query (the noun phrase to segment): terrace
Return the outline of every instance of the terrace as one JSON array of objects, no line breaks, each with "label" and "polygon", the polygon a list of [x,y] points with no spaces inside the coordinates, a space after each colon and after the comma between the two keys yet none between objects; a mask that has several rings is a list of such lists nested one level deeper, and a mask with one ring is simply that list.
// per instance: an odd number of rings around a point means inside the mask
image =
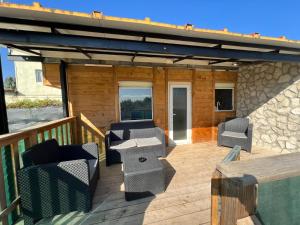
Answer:
[{"label": "terrace", "polygon": [[[16,173],[24,165],[19,155],[35,144],[54,138],[62,145],[94,142],[98,144],[100,163],[100,178],[93,201],[93,208],[89,213],[75,212],[42,220],[40,224],[220,224],[236,224],[237,220],[256,214],[258,196],[267,197],[257,192],[257,186],[273,191],[273,182],[282,181],[289,185],[290,179],[300,176],[297,162],[300,145],[300,84],[300,43],[282,38],[263,37],[258,34],[245,35],[228,32],[228,30],[216,31],[195,28],[191,25],[179,26],[151,22],[149,18],[138,20],[110,17],[98,12],[87,14],[47,9],[36,3],[32,6],[1,3],[0,43],[11,49],[10,59],[20,62],[41,62],[47,85],[61,86],[64,118],[9,134],[2,80],[0,84],[0,148],[0,199],[1,209],[0,216],[3,225],[23,222]],[[168,144],[167,156],[160,159],[166,170],[167,187],[165,192],[156,196],[127,202],[124,198],[124,186],[122,163],[105,167],[105,133],[112,123],[123,122],[129,120],[151,120],[163,130]],[[218,124],[233,117],[249,117],[254,126],[252,153],[243,151],[232,158],[241,162],[221,162],[225,157],[232,154],[231,148],[217,147]],[[147,89],[147,107],[127,113],[130,109],[122,108],[123,89],[131,88],[132,100],[139,97],[133,90]],[[176,88],[184,88],[183,102],[177,102],[173,95]],[[185,113],[178,127],[175,110],[181,110],[183,105]],[[292,153],[290,157],[296,159],[285,158],[281,153]],[[285,218],[294,218],[295,214],[288,212]],[[183,135],[178,138],[174,135],[177,131]],[[274,155],[279,155],[283,158],[269,158]],[[295,192],[292,197],[300,197]],[[257,158],[266,158],[262,162]],[[266,211],[258,211],[263,215]]]},{"label": "terrace", "polygon": [[[179,146],[168,148],[168,152],[167,157],[161,159],[166,168],[167,187],[165,192],[156,196],[127,202],[124,198],[124,191],[123,174],[121,164],[106,167],[105,163],[101,163],[101,178],[98,183],[95,195],[93,199],[93,209],[88,213],[78,212],[74,212],[64,215],[59,215],[52,218],[42,220],[37,224],[130,224],[134,225],[149,224],[210,224],[211,220],[211,181],[213,172],[216,168],[216,164],[220,163],[230,150],[229,148],[217,147],[215,141]],[[75,141],[75,133],[74,122],[75,118],[69,118],[54,122],[44,125],[19,133],[5,136],[0,139],[1,143],[16,143],[11,145],[14,152],[23,149],[22,144],[31,145],[34,141],[34,136],[38,136],[39,142],[47,139],[51,137],[58,138],[60,143],[66,144]],[[246,152],[241,152],[240,160],[247,160],[281,154],[268,149],[255,147],[251,154]],[[19,197],[0,215],[4,216],[13,211],[19,201]],[[16,170],[19,166],[19,157],[16,153],[13,157],[13,165]],[[23,224],[22,219],[16,224]],[[62,131],[62,135],[56,136],[56,131],[59,135]]]}]

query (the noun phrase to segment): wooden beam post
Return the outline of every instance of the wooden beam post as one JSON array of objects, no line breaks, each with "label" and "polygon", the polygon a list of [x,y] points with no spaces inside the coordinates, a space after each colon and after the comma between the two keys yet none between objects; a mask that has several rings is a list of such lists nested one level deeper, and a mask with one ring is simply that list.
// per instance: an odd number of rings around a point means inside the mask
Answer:
[{"label": "wooden beam post", "polygon": [[0,134],[5,134],[9,132],[8,124],[7,113],[5,98],[4,84],[3,80],[2,67],[1,60],[1,56],[0,58]]},{"label": "wooden beam post", "polygon": [[62,93],[63,109],[63,113],[64,117],[69,117],[68,99],[67,79],[66,70],[67,64],[63,61],[61,61],[60,66],[60,75],[61,89]]}]

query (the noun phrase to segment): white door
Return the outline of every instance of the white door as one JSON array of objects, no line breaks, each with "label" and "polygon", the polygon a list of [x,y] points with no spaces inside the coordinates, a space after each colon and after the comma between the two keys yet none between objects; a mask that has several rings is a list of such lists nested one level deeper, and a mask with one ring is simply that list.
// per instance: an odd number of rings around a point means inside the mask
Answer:
[{"label": "white door", "polygon": [[170,82],[169,85],[169,144],[171,145],[182,144],[186,144],[191,143],[191,87],[191,83],[184,83]]}]

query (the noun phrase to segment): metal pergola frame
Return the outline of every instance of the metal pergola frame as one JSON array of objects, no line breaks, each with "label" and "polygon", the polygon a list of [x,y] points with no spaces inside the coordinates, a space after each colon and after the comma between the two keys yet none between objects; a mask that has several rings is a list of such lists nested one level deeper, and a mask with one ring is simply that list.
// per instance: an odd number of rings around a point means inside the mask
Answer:
[{"label": "metal pergola frame", "polygon": [[246,59],[246,60],[271,61],[294,62],[300,62],[300,51],[299,55],[291,54],[283,54],[272,51],[273,52],[266,52],[250,51],[229,49],[205,47],[173,44],[127,40],[114,39],[84,36],[39,32],[10,30],[4,29],[0,29],[0,43],[7,45],[23,45],[20,47],[30,49],[30,45],[56,46],[57,47],[71,47],[76,49],[80,48],[105,50],[122,51],[137,53],[167,54],[183,56],[204,57],[220,58],[238,60]]},{"label": "metal pergola frame", "polygon": [[101,27],[74,24],[64,23],[32,20],[15,18],[0,17],[0,21],[3,23],[15,24],[36,26],[48,28],[55,34],[60,32],[56,29],[61,29],[78,31],[82,31],[100,33],[112,34],[139,37],[143,38],[142,42],[149,38],[154,38],[167,40],[171,40],[191,42],[195,42],[211,44],[215,44],[215,48],[220,48],[224,45],[228,45],[235,46],[255,48],[268,49],[273,49],[269,52],[277,52],[281,50],[287,51],[291,51],[300,52],[300,48],[294,48],[285,46],[281,46],[269,44],[262,44],[241,42],[225,40],[214,39],[193,37],[179,35],[175,35],[158,33],[137,31],[128,30],[124,29],[120,29]]},{"label": "metal pergola frame", "polygon": [[[0,21],[3,24],[8,24],[7,28],[0,28],[0,43],[10,48],[20,50],[28,53],[30,55],[12,55],[8,57],[13,60],[34,61],[49,63],[60,63],[60,74],[64,112],[65,117],[69,115],[68,110],[68,100],[67,89],[66,68],[68,63],[81,64],[119,65],[134,66],[165,67],[197,68],[212,69],[237,70],[237,66],[224,66],[218,65],[225,62],[240,63],[257,63],[267,61],[296,62],[300,62],[300,49],[286,42],[270,42],[270,45],[265,42],[256,42],[249,38],[244,38],[245,42],[225,39],[223,35],[219,40],[216,35],[214,38],[193,37],[186,32],[186,36],[181,32],[174,34],[168,34],[162,31],[161,33],[132,30],[116,28],[46,21],[20,18],[6,17],[1,16]],[[43,52],[52,52],[79,53],[83,56],[79,59],[74,58],[48,57],[43,55]],[[116,56],[126,56],[131,57],[131,61],[93,59],[93,54],[103,56],[107,55]],[[98,34],[122,35],[114,38],[94,37],[84,34],[64,34],[65,30],[71,33],[75,31],[86,32],[90,32]],[[173,63],[138,62],[134,60],[138,57],[164,59],[168,59]],[[1,105],[0,126],[5,126],[7,123],[5,104],[3,91],[3,99],[0,103]],[[9,25],[30,26],[42,29],[46,32],[25,30],[19,30],[9,27]],[[183,60],[208,61],[208,65],[184,64]],[[124,36],[135,38],[135,40],[130,40],[121,37]],[[212,46],[204,47],[200,44],[208,44]],[[226,48],[224,46],[232,46],[237,49]],[[245,50],[245,48],[252,48],[252,50]],[[283,50],[288,53],[282,53]]]}]

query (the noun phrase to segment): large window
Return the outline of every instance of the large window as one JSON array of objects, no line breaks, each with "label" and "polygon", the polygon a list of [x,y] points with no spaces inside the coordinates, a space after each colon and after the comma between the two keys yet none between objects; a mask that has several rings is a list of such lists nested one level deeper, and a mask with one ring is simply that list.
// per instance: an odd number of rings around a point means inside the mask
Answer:
[{"label": "large window", "polygon": [[234,110],[234,84],[228,83],[217,83],[215,89],[215,107],[216,111],[230,111]]},{"label": "large window", "polygon": [[140,83],[134,84],[129,82],[127,83],[121,83],[120,86],[119,91],[120,113],[120,120],[123,121],[146,120],[152,120],[152,89],[151,84],[147,83]]}]

